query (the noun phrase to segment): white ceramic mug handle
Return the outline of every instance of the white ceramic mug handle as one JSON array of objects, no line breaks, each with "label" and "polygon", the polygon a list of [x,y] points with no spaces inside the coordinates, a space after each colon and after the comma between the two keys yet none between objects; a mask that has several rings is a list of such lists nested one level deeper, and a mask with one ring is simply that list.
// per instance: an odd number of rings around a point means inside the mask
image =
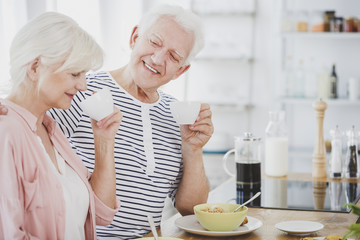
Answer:
[{"label": "white ceramic mug handle", "polygon": [[231,176],[234,177],[235,177],[235,174],[230,172],[227,167],[227,163],[226,165],[228,157],[230,154],[235,152],[235,149],[232,149],[230,150],[224,155],[223,160],[223,167],[226,173]]}]

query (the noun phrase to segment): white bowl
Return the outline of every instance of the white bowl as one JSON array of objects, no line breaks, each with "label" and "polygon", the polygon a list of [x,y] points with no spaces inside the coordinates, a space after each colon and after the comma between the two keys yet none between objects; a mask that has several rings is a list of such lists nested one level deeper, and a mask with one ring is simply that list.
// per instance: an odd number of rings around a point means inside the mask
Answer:
[{"label": "white bowl", "polygon": [[178,124],[193,124],[199,115],[201,104],[197,102],[177,101],[179,102],[171,102],[170,105],[170,109],[173,116]]},{"label": "white bowl", "polygon": [[103,88],[94,94],[88,97],[80,103],[80,105],[84,112],[90,116],[90,118],[94,119],[97,121],[99,121],[106,117],[112,113],[113,113],[113,100],[111,92],[108,88]]}]

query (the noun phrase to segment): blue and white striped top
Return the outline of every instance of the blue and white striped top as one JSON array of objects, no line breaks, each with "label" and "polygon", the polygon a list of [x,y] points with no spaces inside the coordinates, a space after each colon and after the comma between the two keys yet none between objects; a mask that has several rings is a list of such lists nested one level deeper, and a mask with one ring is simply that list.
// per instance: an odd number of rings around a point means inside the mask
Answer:
[{"label": "blue and white striped top", "polygon": [[94,165],[94,154],[93,135],[89,117],[80,108],[79,103],[93,92],[106,87],[110,89],[113,97],[114,103],[122,112],[123,118],[115,139],[115,147],[114,151],[116,174],[116,193],[121,202],[121,207],[110,226],[103,227],[97,226],[98,238],[132,239],[143,236],[151,230],[147,221],[147,215],[152,215],[157,226],[159,227],[166,196],[168,196],[174,200],[177,188],[182,176],[182,161],[180,128],[170,113],[169,102],[177,100],[159,90],[159,100],[154,104],[143,103],[133,97],[120,86],[116,82],[108,72],[99,72],[94,74],[87,74],[87,83],[88,87],[86,91],[80,92],[74,97],[71,108],[67,110],[52,109],[48,112],[57,122],[64,133],[68,138],[73,148],[82,159],[87,168],[92,172]]}]

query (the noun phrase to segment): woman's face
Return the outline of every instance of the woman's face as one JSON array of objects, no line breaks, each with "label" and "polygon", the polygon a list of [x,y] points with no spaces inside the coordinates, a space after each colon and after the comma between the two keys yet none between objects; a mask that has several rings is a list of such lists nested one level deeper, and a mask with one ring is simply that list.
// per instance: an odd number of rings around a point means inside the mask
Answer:
[{"label": "woman's face", "polygon": [[48,67],[40,64],[39,69],[39,78],[40,86],[39,91],[40,99],[42,99],[47,107],[52,108],[66,109],[70,108],[72,99],[78,90],[82,91],[86,90],[86,84],[85,71],[81,72],[74,72],[66,70],[65,71],[54,73],[59,66],[52,67]]},{"label": "woman's face", "polygon": [[145,31],[143,35],[139,36],[137,31],[132,35],[131,42],[132,49],[133,49],[130,62],[132,78],[139,87],[145,90],[156,90],[161,86],[178,77],[187,70],[189,66],[185,66],[185,62],[192,48],[194,42],[194,38],[193,34],[186,31],[177,23],[172,19],[168,17],[162,17],[155,22],[150,28]]}]

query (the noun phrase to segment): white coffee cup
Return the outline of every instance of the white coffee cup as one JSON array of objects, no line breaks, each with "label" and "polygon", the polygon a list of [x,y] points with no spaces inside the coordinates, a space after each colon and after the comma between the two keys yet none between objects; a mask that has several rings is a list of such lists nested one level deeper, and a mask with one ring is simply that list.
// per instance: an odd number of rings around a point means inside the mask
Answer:
[{"label": "white coffee cup", "polygon": [[193,124],[197,118],[199,114],[201,106],[201,103],[197,102],[179,101],[177,102],[171,102],[170,105],[170,109],[173,116],[178,124]]},{"label": "white coffee cup", "polygon": [[99,121],[111,114],[114,110],[113,109],[113,100],[111,92],[108,88],[103,88],[94,94],[88,97],[80,103],[80,105],[84,112],[90,116],[90,118],[94,119],[97,121]]}]

